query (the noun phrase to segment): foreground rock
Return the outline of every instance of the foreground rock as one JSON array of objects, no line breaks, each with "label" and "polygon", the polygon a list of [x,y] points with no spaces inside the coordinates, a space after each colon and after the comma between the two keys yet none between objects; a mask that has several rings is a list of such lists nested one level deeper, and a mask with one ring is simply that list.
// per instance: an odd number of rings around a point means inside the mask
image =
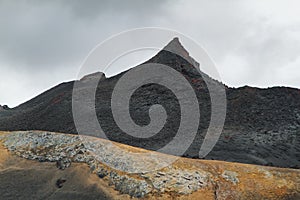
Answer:
[{"label": "foreground rock", "polygon": [[[149,151],[115,143],[114,144],[123,149],[125,153],[120,156],[119,152],[106,148],[109,141],[90,137],[81,138],[79,135],[68,135],[56,133],[33,131],[35,132],[18,132],[4,133],[0,134],[0,138],[4,147],[14,154],[27,159],[40,161],[44,163],[35,162],[35,165],[41,165],[48,162],[54,162],[52,170],[65,171],[81,163],[87,163],[93,173],[98,175],[100,181],[104,182],[110,188],[119,191],[120,195],[123,194],[122,199],[126,198],[126,195],[137,198],[154,199],[168,199],[172,198],[185,199],[299,199],[300,191],[300,170],[290,169],[285,169],[216,161],[193,160],[184,158],[178,158],[170,165],[159,170],[142,173],[129,173],[125,171],[134,169],[145,157],[141,156],[133,158],[126,155],[132,152],[148,153]],[[105,163],[101,162],[91,153],[92,147],[97,148],[105,155]],[[64,186],[72,183],[64,177],[59,177],[54,184],[56,188],[64,188]],[[166,159],[170,158],[171,156],[155,153],[159,157]],[[117,199],[121,197],[111,196],[106,198]],[[84,144],[90,144],[88,147],[87,149]],[[55,165],[60,169],[55,170]],[[83,138],[86,142],[83,144]],[[100,196],[101,190],[98,191]]]}]

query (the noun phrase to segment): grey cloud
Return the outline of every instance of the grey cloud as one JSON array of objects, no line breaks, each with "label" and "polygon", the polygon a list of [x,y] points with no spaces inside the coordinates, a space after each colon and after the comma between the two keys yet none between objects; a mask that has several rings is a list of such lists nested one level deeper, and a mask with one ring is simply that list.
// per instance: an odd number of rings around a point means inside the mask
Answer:
[{"label": "grey cloud", "polygon": [[[102,13],[110,13],[113,15],[120,16],[124,14],[133,16],[141,18],[147,18],[151,15],[158,14],[163,11],[168,4],[170,0],[165,1],[159,0],[129,0],[125,1],[119,0],[108,0],[104,1],[94,0],[83,1],[79,0],[73,0],[59,1],[55,1],[61,3],[68,9],[71,10],[75,17],[92,19],[96,17]],[[176,4],[176,0],[171,2]]]},{"label": "grey cloud", "polygon": [[15,66],[20,69],[23,67],[30,69],[40,70],[49,67],[54,68],[64,63],[67,65],[74,64],[79,58],[83,59],[86,54],[97,44],[109,36],[127,28],[136,27],[143,18],[154,18],[158,16],[164,5],[164,1],[140,1],[136,0],[128,1],[82,1],[76,0],[74,1],[2,1],[0,5],[0,17],[1,21],[0,44],[1,60]]},{"label": "grey cloud", "polygon": [[[266,25],[262,28],[258,29],[254,32],[250,36],[246,38],[244,42],[240,44],[235,53],[238,56],[247,61],[248,71],[247,69],[248,76],[248,80],[249,84],[260,85],[266,85],[273,80],[271,78],[275,80],[280,80],[282,77],[274,72],[285,69],[290,70],[286,68],[295,61],[300,58],[299,52],[300,50],[300,41],[290,36],[290,28],[273,25]],[[300,74],[298,70],[293,73],[298,73],[298,78]]]}]

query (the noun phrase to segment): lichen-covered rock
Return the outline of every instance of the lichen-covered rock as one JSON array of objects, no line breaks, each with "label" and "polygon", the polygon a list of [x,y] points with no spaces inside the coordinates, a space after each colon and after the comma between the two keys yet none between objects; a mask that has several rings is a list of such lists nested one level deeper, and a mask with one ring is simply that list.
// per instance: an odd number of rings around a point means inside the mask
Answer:
[{"label": "lichen-covered rock", "polygon": [[222,177],[228,181],[229,181],[236,185],[239,181],[237,177],[239,175],[235,172],[225,170],[222,175]]},{"label": "lichen-covered rock", "polygon": [[71,163],[71,160],[67,158],[63,158],[65,159],[58,160],[56,163],[56,167],[59,169],[62,169],[63,170],[69,167],[70,167]]},{"label": "lichen-covered rock", "polygon": [[[125,152],[124,154],[107,147],[108,141],[85,136],[86,138],[76,135],[70,135],[38,131],[29,131],[27,132],[20,132],[2,133],[0,139],[6,148],[13,153],[21,157],[42,162],[56,162],[58,169],[64,169],[70,166],[72,162],[84,163],[88,164],[92,172],[96,174],[102,179],[121,193],[126,194],[136,198],[175,198],[183,196],[189,199],[197,199],[201,198],[210,199],[291,199],[299,197],[300,191],[300,170],[292,169],[284,169],[242,164],[217,161],[213,161],[195,160],[183,158],[179,158],[169,165],[158,170],[136,173],[128,173],[127,170],[133,170],[142,163],[143,157],[131,157],[125,153],[128,151],[136,151],[144,153],[148,151],[119,144],[114,144],[122,147]],[[97,159],[98,157],[94,155],[92,149],[96,149],[100,152],[101,160]],[[157,153],[163,159],[167,159],[171,156]],[[117,170],[114,166],[120,166],[117,168],[123,170]]]}]

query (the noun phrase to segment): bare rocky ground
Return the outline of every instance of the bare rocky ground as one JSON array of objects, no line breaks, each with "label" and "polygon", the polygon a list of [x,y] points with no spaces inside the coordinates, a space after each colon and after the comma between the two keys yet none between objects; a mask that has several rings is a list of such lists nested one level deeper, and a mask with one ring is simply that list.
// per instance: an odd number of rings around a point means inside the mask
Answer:
[{"label": "bare rocky ground", "polygon": [[[200,118],[200,124],[196,137],[184,156],[191,158],[198,158],[198,154],[209,124],[211,116],[211,108],[210,95],[203,76],[212,84],[225,87],[227,99],[227,112],[224,128],[220,138],[213,150],[203,159],[219,160],[291,168],[300,168],[300,90],[286,87],[276,87],[264,89],[250,87],[230,88],[210,78],[205,73],[199,72],[188,62],[188,58],[181,57],[165,50],[166,48],[145,63],[160,63],[171,67],[184,75],[193,87],[198,99],[201,113]],[[123,132],[115,123],[111,109],[111,97],[113,89],[117,82],[124,73],[112,77],[108,78],[102,77],[97,88],[95,105],[99,123],[110,140],[150,150],[157,150],[169,143],[177,132],[180,122],[180,106],[174,94],[168,89],[156,84],[148,84],[138,89],[133,95],[130,102],[130,113],[134,121],[139,125],[149,125],[149,108],[156,103],[164,107],[168,115],[167,122],[162,130],[153,137],[145,139],[133,137]],[[6,131],[23,130],[42,130],[76,134],[77,130],[74,124],[72,112],[72,95],[74,83],[81,83],[80,89],[83,95],[89,90],[89,81],[100,75],[94,74],[81,80],[63,83],[51,89],[15,108],[0,109],[0,130]],[[175,38],[168,46],[178,47],[177,51],[187,56],[188,53]],[[91,112],[90,108],[82,108],[84,112]],[[219,91],[212,91],[217,95]]]},{"label": "bare rocky ground", "polygon": [[[107,148],[109,141],[87,136],[83,138],[76,135],[55,133],[40,131],[31,131],[27,132],[0,132],[0,179],[1,183],[0,190],[1,194],[0,199],[128,199],[132,198],[149,199],[228,199],[300,199],[300,171],[296,169],[287,169],[252,165],[215,161],[188,159],[179,157],[170,165],[158,170],[140,173],[129,173],[125,170],[137,168],[142,160],[146,160],[146,156],[129,156],[129,152],[137,152],[146,155],[149,151],[121,144],[113,143],[122,149],[125,154],[120,155],[118,151],[114,151],[115,148]],[[106,157],[105,163],[98,161],[92,152],[95,148],[101,152],[101,157]],[[158,157],[157,162],[175,157],[153,152]],[[121,171],[114,168],[118,166]]]},{"label": "bare rocky ground", "polygon": [[[113,195],[117,196],[121,199],[130,199],[128,195],[121,195],[112,188],[108,187],[96,174],[91,173],[88,166],[82,163],[72,163],[72,166],[64,170],[59,170],[56,166],[56,162],[40,162],[22,158],[13,152],[6,149],[3,144],[2,136],[7,133],[0,132],[1,141],[0,146],[0,200],[25,200],[29,199],[40,200],[46,199],[50,200],[67,199],[81,200],[83,199],[92,200],[119,199],[117,198],[113,198]],[[59,188],[57,184],[60,180],[66,180]]]}]

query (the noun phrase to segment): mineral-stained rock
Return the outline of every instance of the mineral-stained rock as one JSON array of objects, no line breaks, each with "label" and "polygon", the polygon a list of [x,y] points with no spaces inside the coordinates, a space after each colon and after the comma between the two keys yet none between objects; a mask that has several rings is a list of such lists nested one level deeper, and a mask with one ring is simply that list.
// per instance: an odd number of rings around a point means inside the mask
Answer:
[{"label": "mineral-stained rock", "polygon": [[[27,159],[48,162],[56,162],[65,167],[64,163],[78,162],[88,164],[92,172],[98,175],[100,180],[104,181],[122,194],[127,194],[134,198],[174,199],[178,198],[185,199],[272,199],[298,199],[300,192],[300,170],[292,169],[284,169],[268,167],[218,161],[197,160],[184,158],[177,158],[168,166],[157,170],[137,173],[130,173],[125,170],[133,169],[145,160],[145,156],[132,157],[126,156],[130,152],[149,153],[149,151],[115,143],[111,144],[122,147],[125,152],[121,157],[118,152],[106,147],[109,141],[86,136],[82,138],[77,135],[70,135],[39,131],[29,131],[27,132],[19,132],[3,133],[0,139],[5,147],[11,152],[19,156]],[[105,162],[98,160],[96,156],[90,151],[91,148],[98,148],[99,151],[106,152]],[[65,179],[56,181],[57,187],[62,187]],[[154,154],[165,159],[172,156],[156,153]],[[118,165],[119,169],[113,168]]]}]

